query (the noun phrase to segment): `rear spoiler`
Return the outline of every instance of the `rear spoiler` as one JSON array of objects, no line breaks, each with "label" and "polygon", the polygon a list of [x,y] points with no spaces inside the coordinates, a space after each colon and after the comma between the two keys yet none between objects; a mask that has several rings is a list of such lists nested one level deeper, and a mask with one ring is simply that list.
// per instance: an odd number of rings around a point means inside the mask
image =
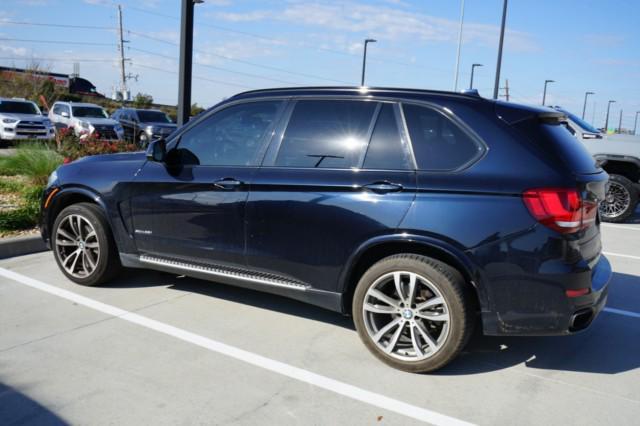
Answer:
[{"label": "rear spoiler", "polygon": [[510,125],[532,120],[547,124],[559,124],[568,121],[567,117],[565,113],[550,108],[530,106],[501,102],[495,102],[495,110],[496,114],[501,120]]}]

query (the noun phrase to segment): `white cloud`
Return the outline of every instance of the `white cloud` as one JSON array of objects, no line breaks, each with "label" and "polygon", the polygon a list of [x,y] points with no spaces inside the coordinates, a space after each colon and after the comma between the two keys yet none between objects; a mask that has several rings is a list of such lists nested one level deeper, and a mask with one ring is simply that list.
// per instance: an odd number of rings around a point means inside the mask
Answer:
[{"label": "white cloud", "polygon": [[5,54],[9,54],[13,56],[27,57],[28,50],[26,48],[22,47],[16,47],[0,44],[0,53]]},{"label": "white cloud", "polygon": [[[325,30],[331,30],[342,33],[357,33],[393,41],[401,41],[417,39],[423,42],[439,42],[456,43],[459,21],[391,7],[352,2],[330,2],[324,3],[306,2],[288,4],[281,10],[260,10],[243,13],[219,13],[215,15],[220,19],[232,22],[244,22],[259,21],[268,19],[285,21],[290,24],[320,27]],[[483,46],[495,46],[499,32],[498,26],[468,22],[464,25],[464,38],[465,42]],[[535,51],[540,50],[532,35],[521,31],[507,30],[506,47],[513,51]]]}]

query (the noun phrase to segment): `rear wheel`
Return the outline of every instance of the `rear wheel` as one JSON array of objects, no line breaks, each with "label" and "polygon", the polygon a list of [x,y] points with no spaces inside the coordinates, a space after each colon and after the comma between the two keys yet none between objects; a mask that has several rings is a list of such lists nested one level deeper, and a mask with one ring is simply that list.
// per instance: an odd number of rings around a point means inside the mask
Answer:
[{"label": "rear wheel", "polygon": [[427,257],[413,254],[400,254],[385,258],[375,264],[362,276],[355,291],[353,305],[353,317],[359,335],[365,345],[377,358],[398,369],[410,372],[427,372],[437,370],[452,361],[462,349],[472,334],[474,323],[472,306],[465,281],[458,271],[443,263]]},{"label": "rear wheel", "polygon": [[114,277],[121,269],[118,253],[107,223],[101,211],[96,205],[88,203],[80,203],[64,208],[54,222],[51,243],[56,261],[60,269],[68,278],[76,283],[89,286],[100,284]]},{"label": "rear wheel", "polygon": [[609,187],[604,201],[600,205],[600,214],[603,221],[616,223],[624,221],[633,214],[638,203],[638,193],[631,181],[622,175],[610,174]]}]

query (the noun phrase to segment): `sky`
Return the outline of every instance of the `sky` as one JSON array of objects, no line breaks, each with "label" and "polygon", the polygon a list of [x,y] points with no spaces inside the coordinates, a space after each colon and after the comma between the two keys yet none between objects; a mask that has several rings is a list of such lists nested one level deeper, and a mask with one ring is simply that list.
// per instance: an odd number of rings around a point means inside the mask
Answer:
[{"label": "sky", "polygon": [[[377,43],[369,44],[366,82],[367,86],[406,87],[453,91],[461,0],[205,0],[195,10],[193,101],[208,107],[234,94],[251,89],[308,85],[359,85],[364,38],[375,38]],[[623,127],[632,128],[636,111],[640,111],[640,3],[636,0],[510,0],[508,10],[501,87],[508,81],[511,101],[540,105],[545,79],[556,80],[548,86],[547,104],[562,106],[581,115],[585,91],[596,91],[587,104],[586,119],[598,126],[604,125],[607,101],[614,100],[610,121],[616,125],[622,108]],[[80,62],[80,74],[94,83],[107,97],[119,83],[117,39],[117,4],[122,4],[126,44],[127,72],[138,77],[129,81],[130,91],[151,94],[158,103],[176,104],[177,84],[180,0],[1,0],[0,5],[0,65],[21,67],[35,62],[53,72],[72,73],[74,62]],[[472,63],[484,64],[475,70],[474,85],[485,98],[493,95],[502,0],[466,0],[458,90],[468,87]]]}]

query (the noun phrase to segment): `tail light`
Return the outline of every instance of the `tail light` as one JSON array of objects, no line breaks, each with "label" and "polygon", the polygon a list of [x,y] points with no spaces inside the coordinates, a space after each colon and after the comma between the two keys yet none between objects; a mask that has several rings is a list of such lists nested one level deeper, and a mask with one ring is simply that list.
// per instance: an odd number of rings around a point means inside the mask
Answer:
[{"label": "tail light", "polygon": [[576,189],[558,188],[542,188],[528,190],[523,193],[523,199],[525,204],[530,212],[538,222],[563,234],[573,233],[588,227],[595,222],[597,214],[597,203],[590,201],[586,201],[581,199],[580,195]]}]

